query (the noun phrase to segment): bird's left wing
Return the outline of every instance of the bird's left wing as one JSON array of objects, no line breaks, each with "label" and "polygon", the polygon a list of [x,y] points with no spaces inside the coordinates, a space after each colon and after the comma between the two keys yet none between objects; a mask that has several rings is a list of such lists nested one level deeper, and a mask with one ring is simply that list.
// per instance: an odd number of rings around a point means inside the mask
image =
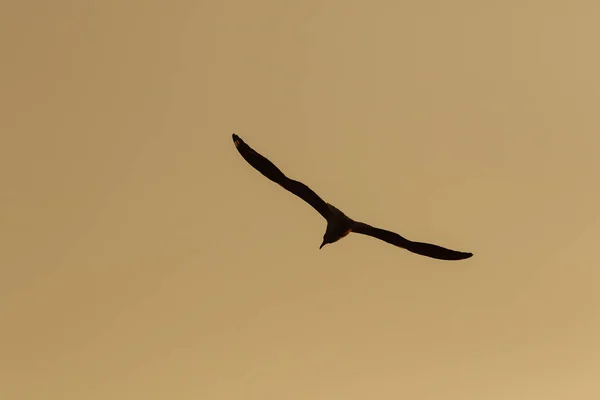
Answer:
[{"label": "bird's left wing", "polygon": [[238,151],[247,162],[266,177],[307,202],[326,219],[328,218],[330,211],[327,203],[323,200],[311,189],[306,185],[301,182],[288,178],[281,170],[265,157],[258,153],[247,144],[236,134],[232,134],[233,141]]},{"label": "bird's left wing", "polygon": [[472,253],[456,251],[432,244],[411,241],[399,235],[399,234],[382,229],[373,227],[367,224],[360,222],[356,222],[352,228],[352,232],[358,233],[374,237],[417,254],[441,260],[462,260],[472,257]]}]

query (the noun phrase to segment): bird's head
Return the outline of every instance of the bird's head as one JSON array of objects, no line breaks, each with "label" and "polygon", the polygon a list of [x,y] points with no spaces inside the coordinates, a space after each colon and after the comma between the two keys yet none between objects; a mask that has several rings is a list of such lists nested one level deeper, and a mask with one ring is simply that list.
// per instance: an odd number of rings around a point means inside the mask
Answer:
[{"label": "bird's head", "polygon": [[335,242],[335,240],[331,236],[326,233],[323,238],[323,241],[319,248],[320,249],[326,245],[327,244],[329,244]]}]

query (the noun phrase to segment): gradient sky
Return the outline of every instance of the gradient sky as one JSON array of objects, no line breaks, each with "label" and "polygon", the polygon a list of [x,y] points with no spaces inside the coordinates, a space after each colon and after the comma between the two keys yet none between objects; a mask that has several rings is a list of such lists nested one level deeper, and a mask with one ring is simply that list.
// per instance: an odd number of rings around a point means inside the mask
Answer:
[{"label": "gradient sky", "polygon": [[[0,398],[14,400],[229,399],[594,400],[600,398],[600,298],[599,283],[600,125],[600,3],[596,1],[511,0],[507,1],[264,1],[9,1],[0,4],[0,182]],[[326,222],[307,204],[265,179],[239,156],[230,138],[233,132],[352,217],[421,240],[476,253],[469,261],[447,262],[421,257],[370,238],[354,234],[318,251]]]}]

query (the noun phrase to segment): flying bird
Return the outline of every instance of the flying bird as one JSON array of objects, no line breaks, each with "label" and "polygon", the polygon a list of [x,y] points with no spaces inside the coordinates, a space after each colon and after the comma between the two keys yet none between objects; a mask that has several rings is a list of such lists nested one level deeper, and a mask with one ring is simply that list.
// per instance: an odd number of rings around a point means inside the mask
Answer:
[{"label": "flying bird", "polygon": [[420,255],[442,260],[462,260],[472,257],[472,253],[452,250],[433,244],[411,241],[393,232],[371,226],[365,223],[353,220],[334,206],[321,199],[313,190],[303,183],[289,178],[274,164],[249,146],[237,134],[232,134],[233,141],[241,156],[253,167],[266,177],[302,199],[313,207],[327,222],[327,226],[320,249],[327,244],[333,243],[345,237],[351,232],[370,236]]}]

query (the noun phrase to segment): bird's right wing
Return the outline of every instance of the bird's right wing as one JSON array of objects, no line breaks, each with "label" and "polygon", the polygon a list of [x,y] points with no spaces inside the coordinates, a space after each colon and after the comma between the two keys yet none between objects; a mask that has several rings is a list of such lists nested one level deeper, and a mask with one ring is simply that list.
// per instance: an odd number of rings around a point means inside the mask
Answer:
[{"label": "bird's right wing", "polygon": [[433,244],[411,241],[399,235],[399,234],[382,229],[373,227],[367,224],[360,222],[356,222],[352,228],[352,232],[358,233],[374,237],[417,254],[437,259],[446,260],[461,260],[469,258],[474,254],[471,253],[463,252],[452,250],[439,246]]},{"label": "bird's right wing", "polygon": [[298,181],[289,178],[277,167],[273,163],[253,149],[247,144],[236,134],[232,134],[233,141],[237,149],[243,158],[253,167],[266,177],[307,202],[326,219],[328,218],[330,211],[327,203],[318,196],[314,191],[304,184]]}]

